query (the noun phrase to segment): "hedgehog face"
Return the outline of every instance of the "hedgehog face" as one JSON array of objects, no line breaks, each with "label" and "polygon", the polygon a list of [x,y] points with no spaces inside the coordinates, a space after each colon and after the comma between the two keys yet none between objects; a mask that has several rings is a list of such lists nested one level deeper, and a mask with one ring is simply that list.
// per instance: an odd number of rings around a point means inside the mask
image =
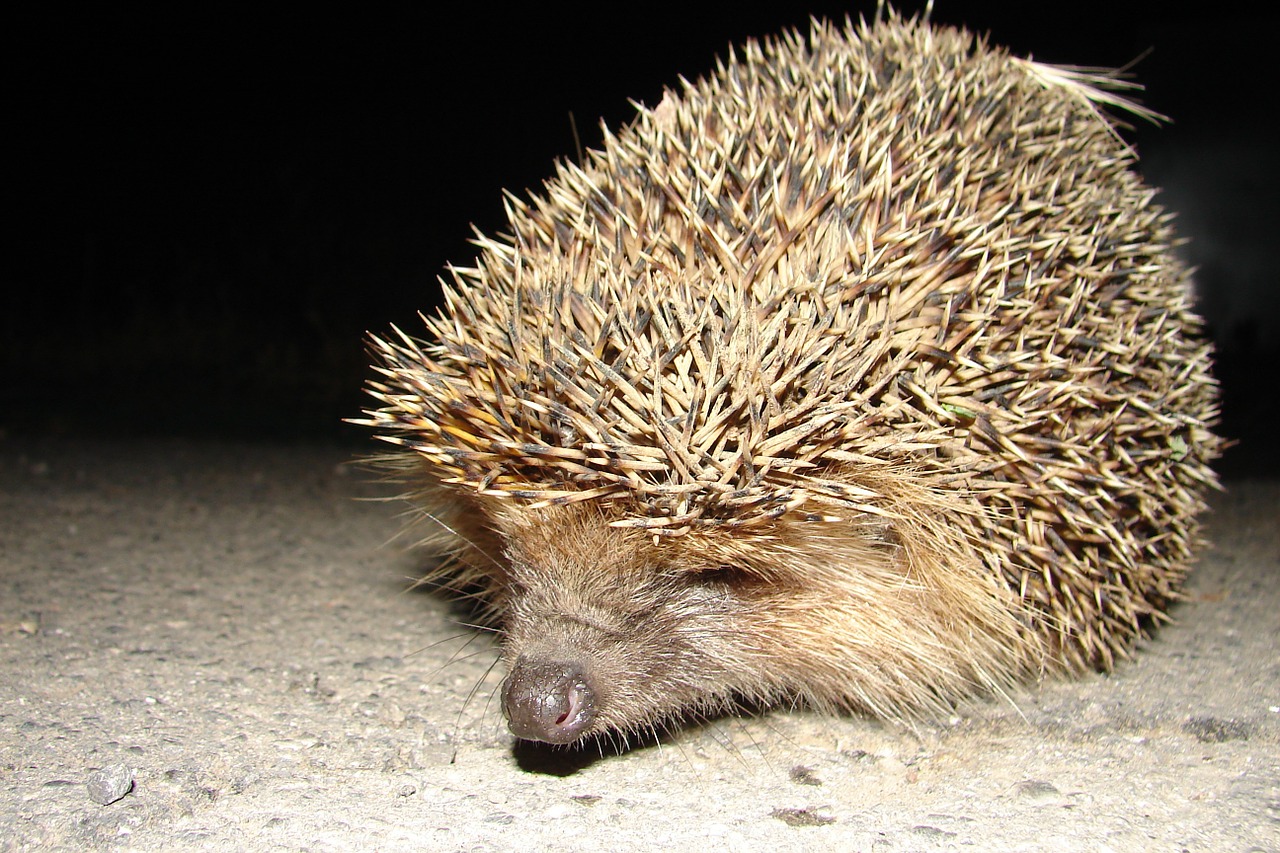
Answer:
[{"label": "hedgehog face", "polygon": [[563,508],[508,515],[502,522],[506,558],[502,626],[509,675],[503,689],[503,711],[517,736],[552,743],[574,742],[593,735],[650,729],[682,712],[711,713],[724,709],[736,695],[771,693],[754,638],[766,605],[762,581],[732,566],[707,565],[679,543],[655,544],[636,531],[610,527],[606,516],[593,509]]},{"label": "hedgehog face", "polygon": [[857,709],[887,715],[945,706],[947,695],[998,686],[1008,675],[1041,665],[1040,648],[1022,633],[1009,592],[956,551],[940,555],[921,545],[937,539],[902,519],[898,527],[881,518],[811,521],[787,518],[752,534],[714,530],[665,539],[618,523],[626,518],[616,507],[585,503],[534,509],[503,501],[462,501],[459,514],[494,538],[487,554],[462,555],[469,581],[486,589],[499,622],[509,674],[503,688],[502,706],[514,735],[559,744],[663,728],[679,719],[723,713],[742,701],[763,706],[784,699],[826,709]]}]

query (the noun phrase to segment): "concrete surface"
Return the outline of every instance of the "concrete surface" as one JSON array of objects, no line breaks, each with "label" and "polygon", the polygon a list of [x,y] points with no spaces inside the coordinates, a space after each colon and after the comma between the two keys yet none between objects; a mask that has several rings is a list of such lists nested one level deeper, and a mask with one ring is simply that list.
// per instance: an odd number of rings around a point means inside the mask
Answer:
[{"label": "concrete surface", "polygon": [[1175,619],[1114,675],[1036,686],[1007,703],[974,704],[946,721],[912,730],[864,720],[785,712],[721,721],[620,755],[513,748],[492,695],[500,681],[488,639],[456,625],[449,605],[405,587],[415,563],[392,539],[399,525],[391,506],[355,500],[379,489],[343,463],[350,453],[329,448],[163,442],[87,443],[0,440],[0,781],[0,849],[259,850],[915,850],[1264,851],[1280,848],[1280,482],[1237,480],[1216,500],[1209,533],[1217,544],[1201,561]]}]

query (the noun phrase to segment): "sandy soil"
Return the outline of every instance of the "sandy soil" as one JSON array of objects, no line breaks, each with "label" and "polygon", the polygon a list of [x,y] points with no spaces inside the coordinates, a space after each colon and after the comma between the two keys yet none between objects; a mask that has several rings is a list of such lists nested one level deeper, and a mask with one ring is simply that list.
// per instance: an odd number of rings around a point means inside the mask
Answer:
[{"label": "sandy soil", "polygon": [[1280,849],[1280,482],[1237,480],[1217,499],[1210,532],[1217,545],[1203,558],[1175,619],[1114,675],[1039,686],[1007,702],[966,706],[949,721],[913,730],[866,721],[781,712],[705,726],[664,743],[606,756],[513,747],[492,697],[500,678],[488,640],[455,625],[450,607],[427,594],[404,591],[414,560],[391,541],[399,525],[392,506],[355,500],[378,492],[331,448],[182,443],[38,443],[0,440],[0,770],[7,795],[0,807],[0,850],[52,849],[215,850],[612,850],[921,850],[1262,851]]}]

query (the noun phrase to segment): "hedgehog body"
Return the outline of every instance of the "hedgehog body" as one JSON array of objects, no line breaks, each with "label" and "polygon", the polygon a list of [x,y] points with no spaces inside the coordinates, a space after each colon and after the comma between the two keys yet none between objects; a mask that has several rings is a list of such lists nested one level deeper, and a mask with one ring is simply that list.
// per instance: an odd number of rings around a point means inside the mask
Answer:
[{"label": "hedgehog body", "polygon": [[457,270],[423,341],[401,333],[372,342],[381,365],[368,422],[402,448],[399,465],[438,531],[430,541],[445,558],[432,581],[477,593],[501,633],[508,670],[502,705],[517,736],[559,743],[662,725],[685,714],[715,713],[743,699],[903,716],[940,711],[959,698],[1051,673],[1110,667],[1174,598],[1195,549],[1203,492],[1213,485],[1215,390],[1168,217],[1131,169],[1133,157],[1101,110],[1117,101],[1096,78],[1015,58],[960,31],[894,18],[746,45],[703,81],[683,84],[577,165],[565,165],[532,201],[509,200],[510,235],[480,239],[476,266]]}]

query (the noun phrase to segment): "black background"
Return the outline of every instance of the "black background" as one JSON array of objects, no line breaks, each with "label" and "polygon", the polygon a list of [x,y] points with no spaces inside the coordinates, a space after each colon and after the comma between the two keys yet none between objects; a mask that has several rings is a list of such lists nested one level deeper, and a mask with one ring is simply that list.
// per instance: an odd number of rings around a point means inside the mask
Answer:
[{"label": "black background", "polygon": [[[363,406],[364,333],[395,323],[414,330],[417,311],[434,307],[444,265],[471,263],[470,224],[490,233],[503,230],[501,190],[535,191],[561,156],[598,142],[600,118],[616,129],[634,114],[628,98],[654,106],[666,85],[705,74],[730,45],[824,17],[875,13],[873,3],[817,3],[752,10],[743,5],[679,3],[437,7],[370,4],[360,10],[273,12],[78,10],[17,13],[4,34],[9,179],[6,194],[12,214],[0,271],[0,428],[10,434],[187,435],[368,440],[341,420]],[[1020,54],[1055,63],[1116,67],[1135,61],[1145,104],[1173,119],[1160,127],[1140,123],[1127,134],[1188,238],[1226,390],[1226,432],[1246,440],[1270,435],[1280,386],[1280,298],[1269,250],[1280,232],[1280,186],[1269,128],[1275,106],[1275,30],[1264,6],[1187,4],[1188,12],[1158,3],[978,3],[938,2],[934,21],[965,25]]]}]

